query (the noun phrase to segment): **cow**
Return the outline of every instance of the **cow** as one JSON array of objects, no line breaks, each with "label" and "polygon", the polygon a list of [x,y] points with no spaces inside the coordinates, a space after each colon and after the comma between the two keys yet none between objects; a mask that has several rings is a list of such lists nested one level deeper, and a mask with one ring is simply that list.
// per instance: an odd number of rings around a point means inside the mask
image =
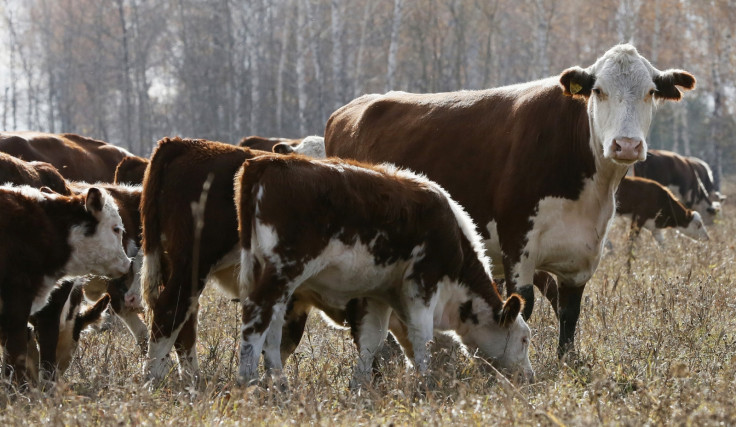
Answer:
[{"label": "cow", "polygon": [[150,161],[146,158],[135,156],[126,156],[120,161],[116,167],[113,179],[113,183],[120,184],[141,185],[142,183],[145,170]]},{"label": "cow", "polygon": [[4,242],[0,248],[0,342],[5,353],[5,375],[13,374],[14,381],[24,383],[27,377],[27,324],[31,315],[39,311],[46,305],[49,295],[60,277],[93,274],[120,277],[128,271],[131,263],[123,248],[123,223],[114,200],[106,190],[91,186],[84,194],[67,196],[44,192],[27,186],[2,186],[0,190],[0,241]]},{"label": "cow", "polygon": [[[142,187],[138,185],[106,184],[99,183],[93,185],[107,191],[117,204],[124,226],[123,243],[127,255],[133,259],[130,270],[120,278],[112,279],[104,277],[89,275],[76,280],[83,286],[85,296],[91,301],[99,300],[106,292],[110,297],[110,308],[125,324],[133,336],[142,353],[146,353],[148,338],[148,328],[138,315],[143,311],[139,271],[142,264],[142,255],[139,251],[141,244],[141,219],[139,210],[141,197]],[[92,184],[80,182],[69,183],[75,192],[81,193],[87,190]]]},{"label": "cow", "polygon": [[671,189],[687,208],[695,210],[701,213],[705,224],[710,225],[720,210],[720,200],[712,199],[710,192],[705,186],[705,182],[709,183],[715,197],[715,190],[713,186],[712,173],[707,165],[699,159],[695,161],[668,150],[660,150],[650,149],[645,161],[639,163],[634,166],[634,175],[653,180]]},{"label": "cow", "polygon": [[538,269],[553,274],[561,281],[558,295],[560,330],[557,354],[562,357],[574,348],[574,337],[583,291],[598,265],[602,246],[615,209],[615,190],[630,165],[645,158],[647,149],[646,137],[656,104],[663,100],[680,100],[682,91],[694,88],[696,79],[689,73],[679,70],[658,71],[629,44],[614,46],[588,68],[572,67],[555,77],[493,89],[432,94],[397,92],[363,95],[335,111],[325,124],[326,155],[373,163],[388,162],[423,173],[446,189],[468,212],[479,227],[495,269],[494,275],[504,275],[508,292],[519,292],[526,301],[523,317],[530,318],[534,305],[533,276]]},{"label": "cow", "polygon": [[93,182],[113,182],[116,167],[124,157],[133,155],[126,150],[108,143],[74,134],[55,134],[23,131],[25,132],[0,132],[0,151],[26,161],[42,161],[52,164],[66,180]]},{"label": "cow", "polygon": [[386,338],[392,311],[404,323],[413,352],[413,362],[420,374],[427,375],[430,356],[427,347],[435,329],[455,331],[464,345],[495,361],[506,370],[520,370],[531,380],[533,373],[528,357],[530,330],[521,316],[522,300],[516,293],[503,302],[492,279],[490,265],[475,225],[463,209],[438,185],[422,176],[388,165],[374,166],[336,159],[317,161],[304,156],[274,156],[247,158],[236,176],[236,204],[238,211],[240,243],[240,272],[238,281],[242,311],[239,380],[246,384],[258,378],[258,361],[263,348],[265,365],[277,374],[281,369],[280,343],[285,312],[294,292],[310,292],[319,295],[326,305],[341,309],[354,299],[364,298],[364,308],[358,315],[356,340],[360,354],[351,383],[353,388],[361,386],[371,374],[374,357]]},{"label": "cow", "polygon": [[[702,159],[692,156],[688,156],[687,159],[697,174],[700,179],[705,191],[708,195],[709,199],[715,206],[720,207],[727,197],[721,193],[715,184],[712,171],[709,165]],[[718,205],[714,204],[718,201]]]},{"label": "cow", "polygon": [[324,137],[310,136],[303,139],[300,143],[295,145],[286,143],[279,143],[273,146],[272,151],[276,153],[287,154],[295,153],[304,155],[315,158],[326,158]]},{"label": "cow", "polygon": [[303,140],[299,139],[295,139],[275,137],[264,137],[253,135],[251,136],[244,137],[238,142],[238,146],[255,150],[270,152],[272,152],[274,146],[278,144],[283,144],[293,146],[297,145]]},{"label": "cow", "polygon": [[616,210],[617,215],[631,218],[631,238],[637,237],[642,227],[650,230],[657,243],[663,244],[662,230],[666,228],[675,228],[683,234],[694,239],[709,240],[707,231],[700,214],[696,211],[688,209],[666,188],[655,181],[644,178],[626,176],[619,185],[616,196],[617,203]]},{"label": "cow", "polygon": [[46,187],[55,192],[66,195],[72,194],[65,180],[57,170],[49,163],[35,161],[27,162],[4,153],[0,153],[0,184],[27,185],[36,188]]},{"label": "cow", "polygon": [[100,320],[103,312],[107,307],[110,301],[110,296],[106,293],[90,306],[85,306],[82,285],[75,279],[63,279],[50,293],[47,304],[40,310],[30,316],[29,322],[33,327],[33,333],[28,336],[28,362],[27,367],[35,383],[39,380],[36,369],[40,366],[41,372],[50,373],[51,378],[60,377],[67,369],[77,348],[81,333],[84,329]]}]

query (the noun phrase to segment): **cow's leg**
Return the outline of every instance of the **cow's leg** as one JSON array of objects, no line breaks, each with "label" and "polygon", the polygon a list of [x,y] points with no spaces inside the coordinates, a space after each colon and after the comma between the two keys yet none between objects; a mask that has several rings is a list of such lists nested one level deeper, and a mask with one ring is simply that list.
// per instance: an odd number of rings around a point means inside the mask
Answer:
[{"label": "cow's leg", "polygon": [[311,305],[300,300],[298,296],[294,295],[290,300],[286,312],[282,329],[280,348],[280,353],[282,365],[284,365],[289,356],[293,354],[300,342],[303,335],[308,316],[311,309]]},{"label": "cow's leg", "polygon": [[558,316],[558,287],[556,281],[549,273],[539,271],[534,274],[534,286],[538,288],[550,303],[556,316]]},{"label": "cow's leg", "polygon": [[373,363],[376,354],[382,347],[387,337],[389,319],[392,311],[389,305],[379,301],[371,299],[365,299],[364,314],[356,323],[357,333],[355,334],[359,355],[358,360],[353,371],[353,376],[350,383],[350,388],[356,390],[369,383],[373,369]]},{"label": "cow's leg", "polygon": [[[12,304],[4,303],[0,315],[0,343],[5,351],[5,367],[4,372],[6,376],[12,376],[14,381],[18,384],[26,383],[29,378],[33,378],[36,369],[30,367],[27,353],[28,347],[28,330],[27,325],[30,314],[32,302],[29,298],[21,298],[12,298]],[[6,297],[2,301],[10,301]]]},{"label": "cow's leg", "polygon": [[[187,278],[182,272],[187,269],[175,269],[172,273],[171,280],[169,280],[153,307],[150,323],[150,333],[148,345],[147,359],[144,369],[149,380],[160,381],[170,371],[172,363],[169,354],[180,332],[187,321],[198,308],[198,297],[201,289],[193,293],[191,289],[191,278]],[[196,327],[191,332],[195,335],[192,339],[196,340]]]},{"label": "cow's leg", "polygon": [[287,303],[291,295],[290,289],[295,289],[297,285],[289,287],[281,276],[272,265],[266,265],[260,277],[254,285],[248,297],[243,299],[240,353],[240,363],[238,381],[244,385],[248,385],[258,380],[258,362],[272,323],[277,323],[279,331],[272,334],[267,351],[270,367],[281,369],[280,351],[281,329],[284,323],[284,315]]},{"label": "cow's leg", "polygon": [[521,255],[520,259],[517,263],[513,263],[505,256],[503,260],[506,283],[507,296],[514,292],[518,294],[525,300],[524,308],[522,312],[522,316],[526,321],[532,316],[535,301],[534,292],[534,274],[535,266],[530,255],[527,253]]},{"label": "cow's leg", "polygon": [[177,356],[179,367],[179,373],[181,378],[186,379],[195,379],[199,369],[196,349],[196,345],[198,318],[198,310],[199,306],[198,301],[194,301],[194,308],[190,310],[191,312],[179,331],[174,342],[174,346]]},{"label": "cow's leg", "polygon": [[52,318],[45,318],[41,321],[37,322],[35,329],[38,339],[40,362],[40,372],[42,380],[55,381],[57,374],[57,367],[56,352],[59,339],[59,334],[60,330],[58,311]]},{"label": "cow's leg", "polygon": [[129,309],[124,309],[119,312],[115,312],[120,318],[133,336],[143,355],[145,355],[147,350],[148,336],[148,330],[145,323],[140,317],[137,312]]},{"label": "cow's leg", "polygon": [[580,306],[585,284],[577,286],[561,283],[559,290],[559,305],[558,309],[560,325],[560,331],[558,347],[558,357],[561,358],[569,352],[574,351],[574,338],[576,327],[580,312]]}]

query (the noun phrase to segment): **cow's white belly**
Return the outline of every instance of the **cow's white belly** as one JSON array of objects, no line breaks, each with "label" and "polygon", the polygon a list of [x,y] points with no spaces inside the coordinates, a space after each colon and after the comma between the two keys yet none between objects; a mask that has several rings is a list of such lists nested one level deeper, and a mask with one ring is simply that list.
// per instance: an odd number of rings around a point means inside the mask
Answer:
[{"label": "cow's white belly", "polygon": [[[520,261],[512,267],[514,275],[522,283],[531,283],[534,270],[543,270],[557,275],[560,281],[573,286],[582,285],[588,281],[597,267],[609,224],[613,217],[614,207],[613,193],[596,191],[593,182],[589,180],[578,200],[549,197],[541,200],[538,205],[537,214],[531,218],[533,224],[532,228],[527,234]],[[492,258],[494,267],[494,276],[503,274],[502,252],[497,230],[497,224],[493,221],[486,225],[491,237],[485,242],[488,255]]]}]

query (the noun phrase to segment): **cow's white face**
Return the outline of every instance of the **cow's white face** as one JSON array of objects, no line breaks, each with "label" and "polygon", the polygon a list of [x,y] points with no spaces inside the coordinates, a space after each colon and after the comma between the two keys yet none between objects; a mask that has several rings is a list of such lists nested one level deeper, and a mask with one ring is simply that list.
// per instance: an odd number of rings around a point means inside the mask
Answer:
[{"label": "cow's white face", "polygon": [[67,264],[65,273],[69,275],[78,275],[93,274],[115,278],[123,275],[128,271],[131,261],[126,254],[122,240],[124,227],[116,205],[113,198],[105,191],[92,186],[87,192],[85,202],[87,211],[95,217],[98,222],[94,232],[90,233],[87,226],[79,225],[72,227],[69,238],[69,243],[73,250],[70,260]]},{"label": "cow's white face", "polygon": [[696,240],[709,240],[709,236],[703,220],[698,211],[693,211],[693,216],[688,226],[679,229],[683,234]]},{"label": "cow's white face", "polygon": [[485,319],[483,314],[479,313],[478,325],[471,326],[467,332],[461,336],[462,341],[472,352],[475,348],[485,357],[493,361],[494,365],[508,373],[522,375],[523,379],[530,382],[534,380],[534,372],[531,366],[528,354],[531,337],[530,329],[520,314],[522,303],[514,304],[515,300],[522,301],[517,295],[512,295],[504,305],[499,321],[489,318]]},{"label": "cow's white face", "polygon": [[572,96],[581,96],[587,99],[592,141],[596,153],[619,164],[629,165],[641,160],[645,160],[647,147],[646,140],[657,99],[680,100],[681,94],[676,85],[686,90],[694,88],[695,80],[691,74],[677,70],[660,71],[656,69],[629,44],[616,46],[608,51],[589,68],[572,67],[561,74],[560,81],[566,94]]},{"label": "cow's white face", "polygon": [[273,148],[273,152],[284,154],[296,153],[315,158],[326,158],[325,142],[323,137],[315,136],[308,136],[301,141],[298,145],[293,146],[283,142],[275,145]]}]

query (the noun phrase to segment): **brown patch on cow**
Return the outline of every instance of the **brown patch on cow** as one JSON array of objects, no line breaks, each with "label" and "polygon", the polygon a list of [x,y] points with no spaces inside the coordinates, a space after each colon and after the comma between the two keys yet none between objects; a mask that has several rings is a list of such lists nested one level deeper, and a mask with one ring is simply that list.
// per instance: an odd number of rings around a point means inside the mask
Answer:
[{"label": "brown patch on cow", "polygon": [[654,220],[656,228],[679,227],[686,227],[692,219],[694,213],[685,207],[668,189],[655,181],[639,177],[625,177],[620,184],[617,193],[617,214],[630,214],[632,218],[632,228],[641,229],[648,220]]},{"label": "brown patch on cow", "polygon": [[116,184],[129,184],[138,185],[142,184],[145,171],[149,163],[148,159],[136,156],[125,156],[116,167],[113,182]]},{"label": "brown patch on cow", "polygon": [[301,139],[291,139],[274,137],[248,136],[241,139],[238,144],[239,146],[256,150],[271,152],[276,152],[274,149],[276,145],[281,144],[292,146],[298,145],[301,141]]},{"label": "brown patch on cow", "polygon": [[4,153],[0,153],[0,185],[8,183],[16,185],[27,185],[36,188],[41,188],[46,187],[56,193],[67,195],[72,193],[63,177],[51,164],[43,162],[27,162]]},{"label": "brown patch on cow", "polygon": [[679,101],[682,97],[682,91],[676,87],[679,86],[687,90],[691,90],[695,87],[696,81],[695,77],[691,74],[687,72],[679,70],[668,70],[663,72],[653,79],[657,89],[655,93],[655,98]]},{"label": "brown patch on cow", "polygon": [[499,326],[506,328],[515,322],[524,305],[524,300],[517,294],[513,294],[504,302],[502,310],[499,317]]},{"label": "brown patch on cow", "polygon": [[480,324],[477,315],[473,312],[472,301],[473,300],[469,300],[459,306],[459,316],[461,322],[465,322],[469,320],[474,324]]}]

